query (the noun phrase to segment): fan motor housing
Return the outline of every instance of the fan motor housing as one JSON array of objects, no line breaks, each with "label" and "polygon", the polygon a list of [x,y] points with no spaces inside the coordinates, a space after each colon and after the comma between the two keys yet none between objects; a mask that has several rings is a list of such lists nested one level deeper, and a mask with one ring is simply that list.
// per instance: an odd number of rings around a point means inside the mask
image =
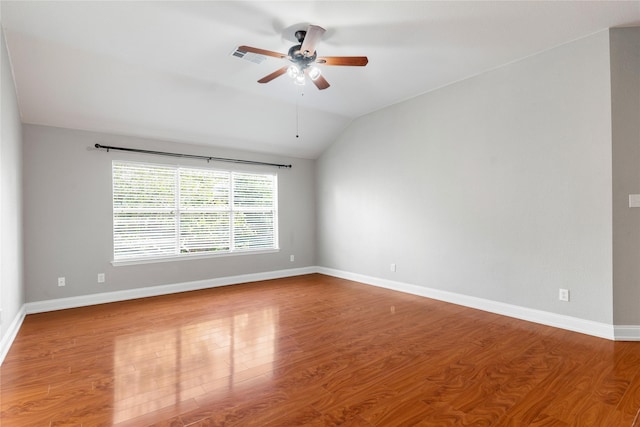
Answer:
[{"label": "fan motor housing", "polygon": [[309,56],[305,56],[301,50],[302,44],[296,45],[291,47],[288,52],[288,56],[290,57],[292,62],[298,65],[302,68],[305,68],[315,61],[317,57],[317,52],[314,50],[313,55]]}]

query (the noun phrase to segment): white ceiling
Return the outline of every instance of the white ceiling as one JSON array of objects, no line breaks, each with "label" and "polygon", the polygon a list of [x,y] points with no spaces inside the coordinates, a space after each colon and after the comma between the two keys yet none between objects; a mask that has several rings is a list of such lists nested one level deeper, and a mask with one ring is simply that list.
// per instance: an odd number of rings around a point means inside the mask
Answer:
[{"label": "white ceiling", "polygon": [[[315,159],[357,117],[417,95],[610,27],[640,25],[640,1],[547,1],[428,2],[424,1],[283,1],[136,2],[15,2],[2,0],[0,14],[14,73],[23,122],[266,152]],[[323,67],[323,74],[332,86],[321,92],[308,82],[302,91],[285,75],[263,86],[255,81],[286,64],[270,56],[259,65],[230,55],[236,46],[245,45],[286,53],[295,41],[293,33],[311,23],[328,29],[316,48],[320,56],[369,56],[367,67]]]}]

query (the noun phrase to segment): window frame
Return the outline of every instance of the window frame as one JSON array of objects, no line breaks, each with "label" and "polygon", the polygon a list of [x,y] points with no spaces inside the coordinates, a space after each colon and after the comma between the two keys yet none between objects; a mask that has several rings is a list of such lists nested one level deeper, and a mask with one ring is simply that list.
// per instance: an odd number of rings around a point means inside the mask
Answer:
[{"label": "window frame", "polygon": [[[112,257],[111,264],[115,266],[153,263],[244,255],[252,255],[279,252],[279,225],[278,174],[261,171],[254,171],[193,166],[189,165],[157,163],[121,160],[113,160],[111,166],[111,199],[112,213],[111,217]],[[116,209],[115,165],[135,165],[147,168],[154,168],[173,169],[175,173],[173,201],[173,206],[170,210],[175,221],[175,253],[164,255],[136,256],[116,258],[116,215],[126,211]],[[266,248],[236,248],[234,244],[234,219],[237,214],[253,210],[234,206],[235,178],[239,175],[254,175],[270,177],[272,184],[272,193],[273,202],[272,207],[263,207],[255,211],[272,212],[273,234],[273,246]],[[229,249],[181,253],[181,238],[180,218],[183,213],[206,212],[214,212],[227,212],[229,220]],[[184,209],[181,205],[180,196],[182,192],[180,170],[215,172],[228,175],[228,206],[224,208]]]}]

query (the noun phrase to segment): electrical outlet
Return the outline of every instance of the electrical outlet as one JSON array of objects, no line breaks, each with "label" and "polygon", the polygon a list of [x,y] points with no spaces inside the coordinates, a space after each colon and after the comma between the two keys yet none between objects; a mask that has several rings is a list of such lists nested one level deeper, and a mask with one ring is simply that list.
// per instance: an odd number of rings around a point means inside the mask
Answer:
[{"label": "electrical outlet", "polygon": [[396,265],[397,264],[393,263],[390,266],[390,271],[392,272],[396,272]]},{"label": "electrical outlet", "polygon": [[295,257],[292,253],[292,255],[290,255],[290,262],[294,262],[295,261]]},{"label": "electrical outlet", "polygon": [[568,302],[569,300],[569,290],[567,289],[561,289],[563,288],[559,289],[559,300]]},{"label": "electrical outlet", "polygon": [[105,274],[103,273],[99,273],[97,276],[97,282],[100,283],[104,283],[105,281]]},{"label": "electrical outlet", "polygon": [[65,277],[59,277],[58,280],[58,285],[59,287],[63,287],[67,284],[66,283]]}]

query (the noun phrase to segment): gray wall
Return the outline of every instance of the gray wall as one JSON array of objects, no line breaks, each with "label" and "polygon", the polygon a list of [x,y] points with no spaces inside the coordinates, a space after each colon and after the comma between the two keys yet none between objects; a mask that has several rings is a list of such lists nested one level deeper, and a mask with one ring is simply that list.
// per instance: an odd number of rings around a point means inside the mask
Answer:
[{"label": "gray wall", "polygon": [[9,326],[20,310],[24,302],[23,283],[22,198],[22,131],[14,84],[4,37],[4,33],[0,29],[0,68],[1,84],[0,88],[1,104],[0,165],[0,307],[1,311],[0,342],[4,338]]},{"label": "gray wall", "polygon": [[640,194],[640,27],[631,28],[611,29],[610,34],[611,58],[613,160],[613,247],[614,261],[613,266],[614,288],[614,323],[618,325],[640,325],[640,208],[629,208],[629,194]]},{"label": "gray wall", "polygon": [[[28,255],[25,259],[26,301],[31,302],[167,284],[173,284],[231,276],[313,266],[315,259],[315,161],[256,154],[237,151],[81,131],[31,125],[24,125],[25,251]],[[108,153],[93,148],[95,143],[155,150],[293,164],[293,169],[276,169],[268,167],[242,166],[223,163],[214,165],[226,169],[278,172],[280,253],[242,255],[114,267],[111,263],[113,247],[112,237],[111,166],[113,159],[204,166],[206,162],[200,160],[180,159],[112,151]],[[106,273],[106,284],[97,284],[97,273]],[[56,279],[61,276],[66,277],[66,287],[58,287]],[[291,254],[295,254],[295,262],[288,261]]]},{"label": "gray wall", "polygon": [[[356,120],[318,160],[318,264],[326,267],[611,324],[612,320],[612,175],[609,46],[608,32],[601,32],[376,112]],[[571,290],[571,303],[558,301],[558,288]],[[397,273],[390,272],[390,263],[397,263]]]}]

